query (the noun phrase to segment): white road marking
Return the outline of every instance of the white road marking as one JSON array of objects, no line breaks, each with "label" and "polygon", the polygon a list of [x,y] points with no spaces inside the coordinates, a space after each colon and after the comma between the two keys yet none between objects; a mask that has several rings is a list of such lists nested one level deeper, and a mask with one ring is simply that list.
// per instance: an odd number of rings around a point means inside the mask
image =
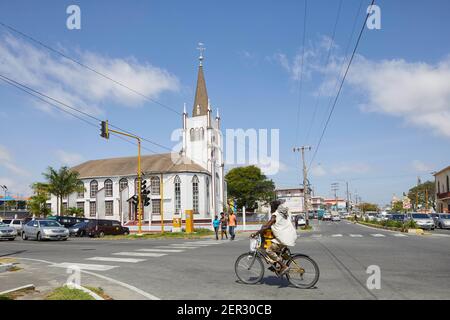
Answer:
[{"label": "white road marking", "polygon": [[344,235],[340,234],[333,234],[332,237],[341,237]]},{"label": "white road marking", "polygon": [[184,252],[184,250],[176,249],[137,249],[136,251],[153,252],[160,252],[173,253]]},{"label": "white road marking", "polygon": [[199,247],[192,247],[176,245],[170,245],[168,246],[156,246],[156,248],[160,248],[177,249],[195,249]]},{"label": "white road marking", "polygon": [[396,234],[393,234],[393,236],[398,237],[407,237],[407,235],[398,233],[394,233]]},{"label": "white road marking", "polygon": [[320,234],[315,234],[310,237],[317,238],[319,238],[323,236]]},{"label": "white road marking", "polygon": [[183,247],[190,248],[194,248],[205,247],[203,246],[193,245],[181,244],[169,244],[169,246],[174,247],[182,248]]},{"label": "white road marking", "polygon": [[168,254],[163,253],[159,253],[143,252],[119,252],[117,253],[113,253],[113,255],[128,256],[148,257],[159,257],[167,255]]},{"label": "white road marking", "polygon": [[364,237],[360,234],[350,234],[350,237]]},{"label": "white road marking", "polygon": [[63,262],[65,263],[60,263],[49,266],[52,267],[56,267],[65,268],[76,267],[82,270],[101,271],[105,271],[110,270],[114,268],[117,268],[117,266],[106,265],[90,264],[73,263],[67,262]]},{"label": "white road marking", "polygon": [[88,258],[85,260],[103,261],[119,262],[130,263],[136,263],[146,261],[146,259],[125,258],[104,257],[91,257],[93,258]]},{"label": "white road marking", "polygon": [[374,237],[385,237],[385,235],[383,234],[370,234]]}]

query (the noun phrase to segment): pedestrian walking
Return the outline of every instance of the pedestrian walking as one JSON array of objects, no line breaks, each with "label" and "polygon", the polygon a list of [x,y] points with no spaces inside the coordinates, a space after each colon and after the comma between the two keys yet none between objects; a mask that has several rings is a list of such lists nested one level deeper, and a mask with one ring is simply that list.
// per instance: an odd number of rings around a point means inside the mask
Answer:
[{"label": "pedestrian walking", "polygon": [[237,223],[236,215],[232,212],[230,212],[230,214],[228,218],[229,231],[230,235],[230,240],[234,240],[235,238],[235,230]]},{"label": "pedestrian walking", "polygon": [[217,215],[215,215],[215,217],[213,221],[213,225],[215,233],[216,239],[217,241],[218,239],[218,234],[220,225],[220,221]]},{"label": "pedestrian walking", "polygon": [[222,241],[225,234],[226,239],[228,239],[227,230],[227,219],[222,211],[221,216],[220,222],[221,230],[221,239]]}]

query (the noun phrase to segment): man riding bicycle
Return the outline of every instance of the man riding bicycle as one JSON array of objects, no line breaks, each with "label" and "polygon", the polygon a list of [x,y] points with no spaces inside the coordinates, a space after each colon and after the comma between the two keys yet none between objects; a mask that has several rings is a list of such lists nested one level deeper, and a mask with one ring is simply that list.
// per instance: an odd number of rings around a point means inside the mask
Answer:
[{"label": "man riding bicycle", "polygon": [[279,254],[287,246],[295,246],[297,235],[296,231],[291,221],[291,216],[287,207],[283,206],[280,201],[273,201],[271,204],[272,214],[271,218],[267,223],[262,226],[260,230],[252,234],[252,237],[262,233],[266,230],[271,229],[275,239],[272,239],[271,244],[266,250],[267,254],[273,260],[272,264],[276,262],[281,266],[277,273],[281,276],[285,274],[289,271],[289,267],[285,264]]}]

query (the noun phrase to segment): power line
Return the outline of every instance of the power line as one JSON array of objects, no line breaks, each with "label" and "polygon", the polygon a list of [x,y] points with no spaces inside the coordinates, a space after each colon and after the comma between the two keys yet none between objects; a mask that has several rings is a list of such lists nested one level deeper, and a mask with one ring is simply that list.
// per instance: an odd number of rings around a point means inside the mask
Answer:
[{"label": "power line", "polygon": [[[355,55],[357,49],[359,44],[364,30],[366,25],[367,20],[369,16],[369,13],[367,13],[366,17],[363,24],[360,32],[355,46],[343,77],[339,87],[339,89],[334,100],[333,105],[328,117],[316,148],[310,163],[309,168],[312,164],[318,151],[327,128],[330,120],[335,108],[342,89],[344,83],[350,67]],[[373,6],[375,0],[372,0],[371,6]]]},{"label": "power line", "polygon": [[305,45],[306,26],[307,14],[307,0],[305,0],[304,11],[303,27],[302,46],[301,66],[299,78],[299,99],[297,109],[297,115],[296,136],[296,144],[298,144],[299,133],[300,121],[300,113],[302,96],[303,78],[304,61]]},{"label": "power line", "polygon": [[111,81],[116,84],[140,96],[145,99],[161,106],[162,107],[179,115],[181,115],[181,113],[173,108],[162,103],[136,90],[121,82],[116,80],[109,76],[101,72],[100,72],[89,66],[48,45],[39,40],[36,39],[31,36],[26,34],[23,32],[18,30],[13,27],[8,25],[1,21],[0,20],[0,25],[7,29],[8,29],[41,46],[45,48],[82,67],[87,69],[104,78]]},{"label": "power line", "polygon": [[[331,39],[327,54],[327,56],[325,64],[325,68],[329,67],[328,66],[331,53],[334,42],[336,31],[340,16],[342,5],[343,0],[340,0],[336,17]],[[320,99],[322,96],[322,90],[317,96],[311,121],[310,122],[305,141],[306,143],[308,142],[313,123],[314,123],[317,110]]]}]

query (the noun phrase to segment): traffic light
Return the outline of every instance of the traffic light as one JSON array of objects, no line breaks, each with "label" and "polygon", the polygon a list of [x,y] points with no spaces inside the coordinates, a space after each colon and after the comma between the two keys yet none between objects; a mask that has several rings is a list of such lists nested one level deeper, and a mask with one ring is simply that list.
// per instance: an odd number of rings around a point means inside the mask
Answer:
[{"label": "traffic light", "polygon": [[150,190],[147,189],[147,181],[145,180],[144,179],[141,185],[141,195],[144,208],[145,207],[150,205],[150,199],[148,195],[150,194]]},{"label": "traffic light", "polygon": [[108,125],[108,121],[101,121],[101,132],[100,136],[106,139],[109,139],[109,132]]}]

